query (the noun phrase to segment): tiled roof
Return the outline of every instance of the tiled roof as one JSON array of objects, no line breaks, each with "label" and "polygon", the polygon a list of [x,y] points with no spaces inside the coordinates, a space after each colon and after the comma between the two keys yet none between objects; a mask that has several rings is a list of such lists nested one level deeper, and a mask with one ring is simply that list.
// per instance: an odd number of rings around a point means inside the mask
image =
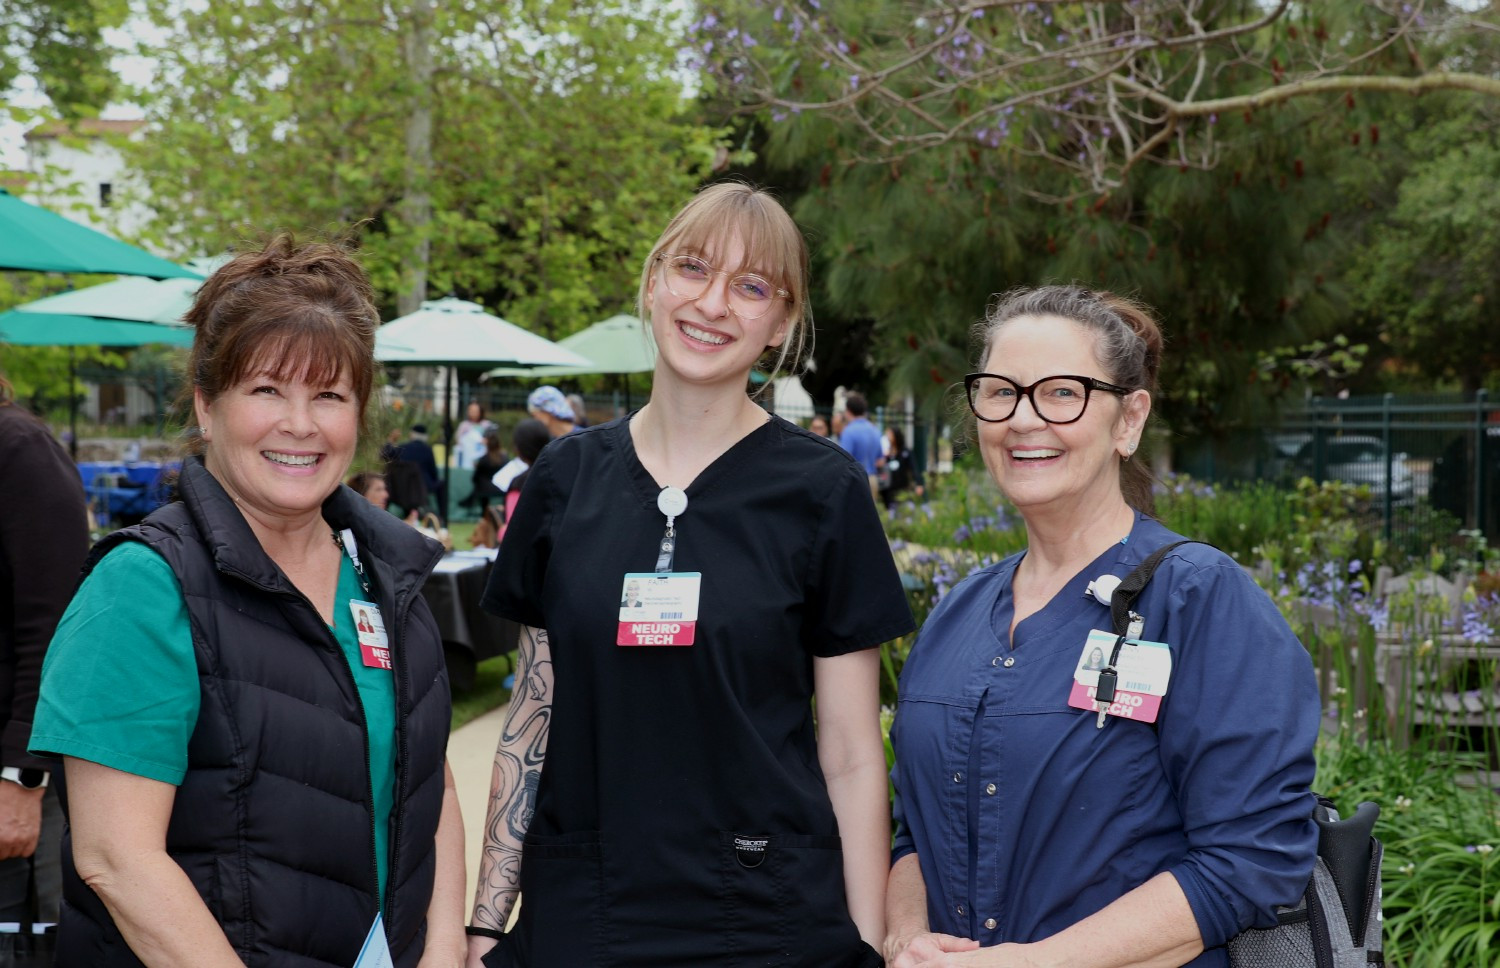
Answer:
[{"label": "tiled roof", "polygon": [[113,135],[128,135],[144,126],[147,122],[141,119],[108,120],[102,119],[81,119],[73,122],[53,121],[44,123],[26,132],[24,136],[26,140],[48,139],[68,136],[97,137]]}]

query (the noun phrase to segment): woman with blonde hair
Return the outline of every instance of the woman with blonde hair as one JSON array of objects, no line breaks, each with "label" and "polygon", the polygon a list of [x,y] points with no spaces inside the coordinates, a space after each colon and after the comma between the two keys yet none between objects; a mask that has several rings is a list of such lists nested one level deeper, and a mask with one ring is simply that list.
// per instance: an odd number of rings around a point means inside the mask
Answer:
[{"label": "woman with blonde hair", "polygon": [[[796,363],[808,333],[806,247],[793,221],[773,198],[740,183],[705,188],[673,218],[644,263],[638,304],[659,349],[651,399],[639,412],[551,441],[533,466],[500,550],[484,605],[524,626],[515,695],[497,752],[471,936],[470,967],[612,965],[621,968],[771,964],[812,968],[876,968],[883,929],[881,895],[889,830],[883,748],[878,719],[878,645],[913,626],[861,467],[834,443],[769,414],[746,394],[752,368]],[[503,932],[519,891],[524,897],[514,929]],[[634,583],[640,605],[620,608]]]}]

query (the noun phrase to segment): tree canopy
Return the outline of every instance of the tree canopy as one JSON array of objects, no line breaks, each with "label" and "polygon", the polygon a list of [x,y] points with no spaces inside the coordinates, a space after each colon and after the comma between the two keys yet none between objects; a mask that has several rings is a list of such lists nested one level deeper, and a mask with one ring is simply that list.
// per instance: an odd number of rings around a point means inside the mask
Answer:
[{"label": "tree canopy", "polygon": [[[676,69],[680,19],[668,8],[606,0],[507,0],[471,5],[353,0],[334,5],[310,2],[263,4],[237,0],[198,7],[153,0],[148,5],[168,39],[155,53],[163,72],[148,106],[155,128],[134,153],[134,163],[146,179],[168,246],[180,252],[215,250],[275,228],[334,233],[359,223],[368,268],[397,311],[411,309],[422,291],[471,297],[548,336],[562,336],[630,305],[641,259],[667,217],[724,155],[721,131],[695,121]],[[414,287],[414,265],[426,276]]]},{"label": "tree canopy", "polygon": [[[1442,322],[1422,306],[1402,328],[1403,301],[1394,295],[1381,319],[1358,318],[1360,284],[1345,269],[1387,215],[1381,193],[1405,179],[1424,125],[1457,112],[1472,124],[1493,91],[1497,31],[1469,30],[1482,14],[1443,4],[1328,0],[1315,4],[1139,0],[1135,3],[923,3],[898,0],[839,5],[808,2],[771,4],[718,3],[697,22],[697,50],[721,110],[750,114],[765,135],[766,172],[791,186],[798,216],[811,228],[820,271],[819,319],[827,328],[870,335],[856,344],[866,361],[933,406],[968,366],[966,334],[991,294],[1017,286],[1071,280],[1135,294],[1161,313],[1169,340],[1160,407],[1177,433],[1213,432],[1257,423],[1278,400],[1304,391],[1331,392],[1355,382],[1370,339],[1381,351],[1443,368],[1410,333]],[[1408,92],[1442,86],[1462,93],[1424,95],[1418,122]]]},{"label": "tree canopy", "polygon": [[[0,7],[0,93],[9,93],[21,75],[28,75],[59,116],[73,118],[95,115],[109,101],[117,82],[110,66],[114,51],[103,42],[103,30],[122,24],[128,12],[128,0],[9,0]],[[15,111],[7,96],[8,108]]]}]

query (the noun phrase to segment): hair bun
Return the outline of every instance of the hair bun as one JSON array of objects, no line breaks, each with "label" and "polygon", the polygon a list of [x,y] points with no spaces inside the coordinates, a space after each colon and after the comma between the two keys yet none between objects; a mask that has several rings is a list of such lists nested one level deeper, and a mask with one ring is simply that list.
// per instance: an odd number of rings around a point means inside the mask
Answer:
[{"label": "hair bun", "polygon": [[1148,307],[1137,301],[1109,291],[1097,290],[1097,295],[1101,302],[1121,319],[1143,343],[1145,351],[1143,362],[1146,390],[1155,391],[1163,353],[1164,339],[1159,324]]}]

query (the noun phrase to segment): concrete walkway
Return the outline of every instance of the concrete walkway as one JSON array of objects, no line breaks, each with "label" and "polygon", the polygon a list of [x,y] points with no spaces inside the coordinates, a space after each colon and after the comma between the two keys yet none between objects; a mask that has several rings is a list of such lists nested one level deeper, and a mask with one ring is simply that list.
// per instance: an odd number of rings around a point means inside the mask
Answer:
[{"label": "concrete walkway", "polygon": [[466,874],[465,919],[467,924],[472,903],[483,836],[495,750],[508,707],[508,703],[469,722],[449,736],[448,757],[454,773],[465,829]]}]

